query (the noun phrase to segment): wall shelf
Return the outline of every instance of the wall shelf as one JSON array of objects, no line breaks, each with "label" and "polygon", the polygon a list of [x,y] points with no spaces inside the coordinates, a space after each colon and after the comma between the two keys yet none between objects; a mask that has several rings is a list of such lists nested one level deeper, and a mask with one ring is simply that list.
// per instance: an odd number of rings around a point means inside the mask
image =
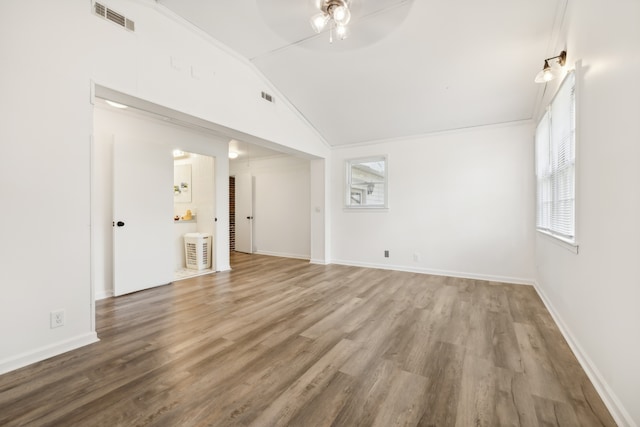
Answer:
[{"label": "wall shelf", "polygon": [[174,220],[175,225],[176,224],[183,223],[196,223],[197,221],[197,220],[196,216],[192,216],[192,219],[190,220],[181,220],[183,219],[178,220]]}]

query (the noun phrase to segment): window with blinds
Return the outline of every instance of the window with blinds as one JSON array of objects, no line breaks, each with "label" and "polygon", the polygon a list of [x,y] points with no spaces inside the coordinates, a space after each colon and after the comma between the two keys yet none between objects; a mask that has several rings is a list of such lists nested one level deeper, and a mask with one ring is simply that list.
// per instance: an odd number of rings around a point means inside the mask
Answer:
[{"label": "window with blinds", "polygon": [[567,75],[550,105],[537,126],[535,138],[536,156],[537,198],[537,228],[543,231],[568,242],[575,243],[575,89],[575,73],[571,72]]}]

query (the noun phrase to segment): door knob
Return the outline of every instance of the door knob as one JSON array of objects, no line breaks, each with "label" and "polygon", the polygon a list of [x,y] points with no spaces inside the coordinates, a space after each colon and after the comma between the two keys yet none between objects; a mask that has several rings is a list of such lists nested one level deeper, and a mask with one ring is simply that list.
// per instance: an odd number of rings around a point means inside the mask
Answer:
[{"label": "door knob", "polygon": [[119,227],[123,227],[125,224],[124,222],[120,221],[119,221],[115,224]]},{"label": "door knob", "polygon": [[248,216],[245,218],[249,219],[253,219],[253,217],[252,216]]}]

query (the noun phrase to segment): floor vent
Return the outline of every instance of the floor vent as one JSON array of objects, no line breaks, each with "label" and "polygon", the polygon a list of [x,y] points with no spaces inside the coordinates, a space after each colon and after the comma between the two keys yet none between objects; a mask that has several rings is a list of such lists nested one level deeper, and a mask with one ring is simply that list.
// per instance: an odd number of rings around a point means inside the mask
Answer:
[{"label": "floor vent", "polygon": [[96,2],[95,1],[93,10],[95,14],[120,26],[126,29],[131,31],[135,31],[135,22],[127,18],[123,15],[107,7],[100,3]]},{"label": "floor vent", "polygon": [[261,97],[265,100],[269,102],[274,103],[275,101],[274,97],[270,94],[267,93],[263,91],[262,93],[261,91]]}]

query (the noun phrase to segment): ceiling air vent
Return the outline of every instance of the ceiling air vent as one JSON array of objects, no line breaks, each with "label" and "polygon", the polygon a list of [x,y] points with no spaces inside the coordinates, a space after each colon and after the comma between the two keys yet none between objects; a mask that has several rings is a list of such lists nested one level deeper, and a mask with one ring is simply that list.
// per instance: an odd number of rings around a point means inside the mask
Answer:
[{"label": "ceiling air vent", "polygon": [[263,91],[262,93],[261,91],[261,97],[267,101],[272,103],[276,102],[275,101],[274,97],[270,94],[267,93]]},{"label": "ceiling air vent", "polygon": [[94,4],[94,13],[99,16],[116,24],[131,31],[135,31],[135,22],[127,18],[123,15],[107,7],[100,3],[96,2]]}]

